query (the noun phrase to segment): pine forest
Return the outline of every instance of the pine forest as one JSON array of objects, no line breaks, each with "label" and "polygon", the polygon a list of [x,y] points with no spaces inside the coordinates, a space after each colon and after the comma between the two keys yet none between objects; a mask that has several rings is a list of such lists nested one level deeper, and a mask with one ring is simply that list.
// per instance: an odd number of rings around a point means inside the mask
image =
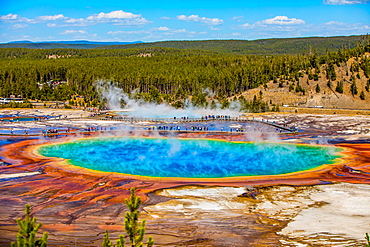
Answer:
[{"label": "pine forest", "polygon": [[[337,76],[338,68],[344,68],[351,84],[352,94],[364,94],[369,91],[370,59],[370,38],[366,36],[358,36],[358,43],[352,48],[347,48],[344,43],[340,49],[328,49],[322,54],[318,53],[314,46],[299,53],[285,54],[259,54],[251,55],[212,51],[208,49],[187,49],[143,46],[139,48],[128,48],[117,46],[106,48],[80,49],[58,48],[52,49],[0,48],[0,97],[7,97],[15,95],[31,101],[66,101],[70,106],[77,105],[87,107],[103,107],[105,103],[100,100],[96,87],[96,80],[106,80],[120,88],[133,97],[156,103],[167,103],[175,107],[183,107],[185,102],[189,101],[196,106],[208,107],[217,102],[227,108],[232,100],[238,100],[243,103],[245,110],[256,112],[270,110],[274,103],[273,101],[263,101],[258,97],[249,101],[242,96],[244,92],[260,87],[267,88],[269,83],[275,84],[279,88],[286,88],[298,94],[304,95],[307,89],[302,82],[303,78],[307,78],[305,85],[315,85],[316,92],[320,94],[320,85],[314,83],[321,77],[327,81],[327,87],[339,94],[343,92],[343,80]],[[356,80],[362,75],[366,77],[367,83],[364,88],[356,88]],[[347,63],[349,59],[354,59],[349,68]],[[83,98],[82,102],[76,98]]]}]

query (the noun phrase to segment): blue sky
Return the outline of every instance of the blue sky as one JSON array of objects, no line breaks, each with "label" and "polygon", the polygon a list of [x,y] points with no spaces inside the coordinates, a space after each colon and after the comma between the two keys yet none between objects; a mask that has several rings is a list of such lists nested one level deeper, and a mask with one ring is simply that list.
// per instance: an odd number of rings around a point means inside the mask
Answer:
[{"label": "blue sky", "polygon": [[135,1],[119,0],[79,0],[75,1],[63,0],[0,0],[0,43],[23,40],[40,41],[73,40],[108,41],[119,41],[123,42],[140,41],[148,42],[170,40],[242,39],[251,40],[267,38],[303,37],[316,36],[344,36],[370,33],[370,0],[263,0],[202,0],[172,1],[166,0]]}]

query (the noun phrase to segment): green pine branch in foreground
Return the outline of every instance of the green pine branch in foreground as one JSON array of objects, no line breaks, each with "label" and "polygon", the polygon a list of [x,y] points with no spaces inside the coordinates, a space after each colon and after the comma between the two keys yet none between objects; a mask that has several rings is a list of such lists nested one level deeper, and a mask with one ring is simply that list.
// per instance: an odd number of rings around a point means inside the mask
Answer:
[{"label": "green pine branch in foreground", "polygon": [[370,237],[368,233],[366,233],[366,235],[365,239],[367,240],[367,245],[366,243],[365,247],[370,247]]},{"label": "green pine branch in foreground", "polygon": [[[138,210],[140,206],[141,202],[140,197],[137,197],[135,193],[135,188],[130,188],[130,198],[124,201],[129,210],[125,215],[124,226],[125,224],[125,230],[128,237],[130,241],[128,246],[135,247],[144,247],[143,241],[145,233],[145,225],[146,221],[144,219],[140,225],[138,220],[139,216],[139,212]],[[125,247],[125,238],[123,234],[119,234],[119,238],[116,242],[116,245],[113,245],[109,238],[108,230],[106,231],[104,237],[103,247],[110,247],[114,246],[119,247]],[[152,247],[154,243],[153,239],[149,235],[147,243],[147,247]]]},{"label": "green pine branch in foreground", "polygon": [[31,216],[30,213],[30,205],[26,203],[25,208],[25,215],[24,219],[17,219],[17,223],[19,227],[19,229],[16,242],[11,242],[11,247],[46,247],[47,245],[48,233],[44,232],[42,237],[36,240],[36,234],[42,225],[42,223],[36,223],[37,219],[37,218]]}]

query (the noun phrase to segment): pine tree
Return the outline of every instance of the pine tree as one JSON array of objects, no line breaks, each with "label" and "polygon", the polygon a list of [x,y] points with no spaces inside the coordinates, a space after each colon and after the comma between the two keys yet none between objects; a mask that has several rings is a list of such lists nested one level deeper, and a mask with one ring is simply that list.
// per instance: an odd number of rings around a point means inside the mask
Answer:
[{"label": "pine tree", "polygon": [[327,86],[331,89],[332,89],[332,84],[330,80],[327,82]]},{"label": "pine tree", "polygon": [[305,92],[305,89],[301,86],[299,82],[298,82],[295,89],[295,92],[299,93],[300,92],[304,93],[303,94],[304,96]]},{"label": "pine tree", "polygon": [[344,82],[340,81],[337,83],[336,90],[335,88],[336,92],[341,93],[343,93],[343,83]]},{"label": "pine tree", "polygon": [[360,95],[360,99],[363,100],[365,100],[365,96],[364,91],[361,91]]},{"label": "pine tree", "polygon": [[217,105],[215,101],[213,100],[212,100],[210,105],[210,109],[216,109],[217,107]]},{"label": "pine tree", "polygon": [[113,244],[110,239],[109,236],[108,230],[107,229],[104,235],[104,238],[103,245],[101,246],[106,247],[112,247],[113,245]]},{"label": "pine tree", "polygon": [[[135,188],[131,188],[130,191],[130,199],[125,201],[125,203],[129,210],[129,212],[126,212],[125,219],[125,223],[124,221],[125,227],[126,233],[127,233],[130,240],[131,247],[139,247],[143,245],[143,243],[142,243],[145,233],[145,225],[146,221],[144,220],[142,221],[140,227],[139,224],[138,219],[139,213],[138,209],[139,209],[141,203],[141,199],[135,195]],[[147,245],[148,245],[148,247],[152,246],[154,242],[153,241],[151,237],[149,237]]]},{"label": "pine tree", "polygon": [[[128,246],[135,247],[144,247],[143,241],[145,233],[145,225],[146,221],[144,219],[139,226],[138,220],[139,214],[138,210],[141,204],[141,199],[135,195],[135,188],[130,188],[130,196],[129,200],[125,200],[125,203],[129,210],[125,215],[124,224],[127,235],[130,240],[130,245]],[[108,231],[106,230],[104,237],[103,247],[125,247],[125,236],[122,234],[119,235],[119,238],[114,246],[110,240]],[[152,247],[154,243],[153,239],[150,235],[147,242],[147,247]]]},{"label": "pine tree", "polygon": [[352,95],[357,95],[358,91],[355,80],[351,85],[351,91]]},{"label": "pine tree", "polygon": [[221,101],[221,109],[225,109],[229,107],[230,106],[230,102],[226,99],[228,98],[223,98]]},{"label": "pine tree", "polygon": [[42,224],[43,223],[37,223],[37,218],[31,216],[30,211],[30,205],[26,203],[25,208],[25,215],[24,219],[17,219],[17,223],[19,227],[19,229],[16,242],[12,242],[11,245],[13,247],[46,247],[47,245],[48,233],[44,232],[42,237],[35,240],[37,231],[41,228]]},{"label": "pine tree", "polygon": [[321,89],[318,83],[316,86],[316,90],[315,88],[316,92],[316,93],[320,93]]},{"label": "pine tree", "polygon": [[370,79],[369,79],[366,84],[365,89],[368,93],[370,90]]},{"label": "pine tree", "polygon": [[116,247],[125,247],[125,238],[123,234],[121,234],[120,233],[119,238],[116,243]]}]

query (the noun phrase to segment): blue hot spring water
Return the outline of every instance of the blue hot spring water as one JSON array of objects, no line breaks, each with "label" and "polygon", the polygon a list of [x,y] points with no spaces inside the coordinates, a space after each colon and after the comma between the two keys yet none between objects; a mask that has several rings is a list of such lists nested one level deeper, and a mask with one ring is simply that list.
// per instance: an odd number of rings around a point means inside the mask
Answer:
[{"label": "blue hot spring water", "polygon": [[326,164],[334,164],[334,159],[341,156],[337,153],[341,149],[319,146],[286,144],[276,143],[247,143],[205,139],[180,139],[115,137],[113,138],[101,138],[83,139],[57,144],[50,144],[40,147],[39,152],[42,156],[64,158],[74,165],[100,171],[121,173],[135,175],[159,177],[216,178],[242,176],[271,175],[288,173],[311,169]]}]

